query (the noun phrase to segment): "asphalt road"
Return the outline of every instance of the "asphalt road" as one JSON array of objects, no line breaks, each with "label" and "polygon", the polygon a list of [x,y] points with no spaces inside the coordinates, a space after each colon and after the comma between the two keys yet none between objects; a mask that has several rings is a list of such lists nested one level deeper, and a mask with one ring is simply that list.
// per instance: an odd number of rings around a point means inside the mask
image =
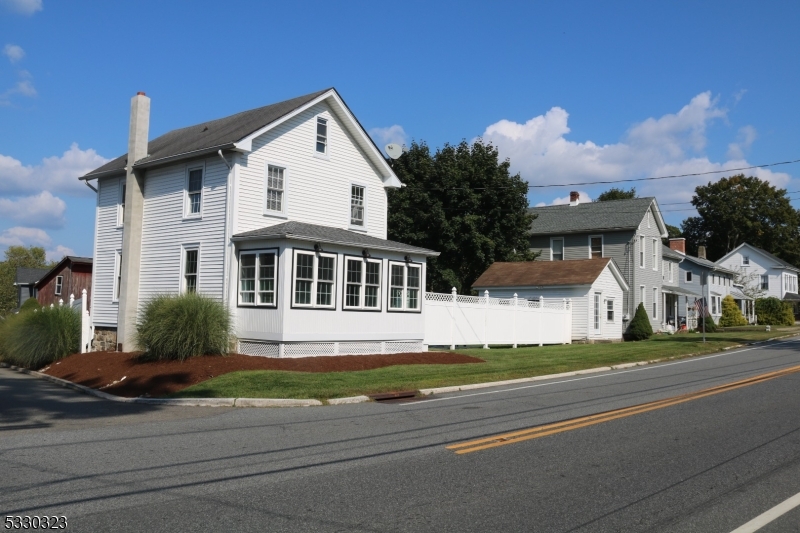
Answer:
[{"label": "asphalt road", "polygon": [[[704,357],[619,371],[454,394],[406,404],[367,404],[285,409],[197,408],[124,405],[91,398],[6,369],[0,369],[0,520],[7,515],[66,515],[71,531],[501,531],[582,532],[607,531],[730,532],[800,491],[800,372],[691,401],[548,436],[457,456],[446,445],[677,396],[800,364],[800,341],[792,340]],[[800,531],[799,506],[758,531],[767,532]]]}]

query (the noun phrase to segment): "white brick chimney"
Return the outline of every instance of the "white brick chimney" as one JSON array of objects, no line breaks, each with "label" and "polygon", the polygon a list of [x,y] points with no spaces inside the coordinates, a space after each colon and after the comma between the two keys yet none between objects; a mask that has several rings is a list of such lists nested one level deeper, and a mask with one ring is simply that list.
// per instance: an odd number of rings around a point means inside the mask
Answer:
[{"label": "white brick chimney", "polygon": [[575,206],[579,205],[580,201],[580,195],[578,191],[571,191],[570,194],[570,206]]}]

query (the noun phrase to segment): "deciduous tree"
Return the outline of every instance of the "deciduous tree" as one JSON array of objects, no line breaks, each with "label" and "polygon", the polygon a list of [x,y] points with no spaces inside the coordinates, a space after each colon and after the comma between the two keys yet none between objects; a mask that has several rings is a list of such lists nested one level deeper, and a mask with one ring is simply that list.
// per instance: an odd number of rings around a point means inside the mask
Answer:
[{"label": "deciduous tree", "polygon": [[44,248],[38,247],[10,246],[5,252],[5,261],[0,262],[0,316],[4,315],[17,307],[17,289],[14,285],[16,277],[16,269],[20,267],[25,268],[46,268],[51,265],[47,263]]},{"label": "deciduous tree", "polygon": [[612,188],[600,194],[595,201],[599,201],[600,202],[604,201],[617,200],[632,199],[636,198],[636,191],[635,187],[630,188],[632,189],[626,190],[619,188]]}]

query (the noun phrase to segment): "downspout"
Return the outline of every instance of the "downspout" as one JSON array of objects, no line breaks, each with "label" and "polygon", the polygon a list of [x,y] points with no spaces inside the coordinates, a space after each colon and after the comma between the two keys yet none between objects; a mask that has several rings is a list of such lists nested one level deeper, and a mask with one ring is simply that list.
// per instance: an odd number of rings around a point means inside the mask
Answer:
[{"label": "downspout", "polygon": [[96,193],[98,192],[98,189],[97,189],[90,184],[88,180],[84,180],[85,185],[91,189]]}]

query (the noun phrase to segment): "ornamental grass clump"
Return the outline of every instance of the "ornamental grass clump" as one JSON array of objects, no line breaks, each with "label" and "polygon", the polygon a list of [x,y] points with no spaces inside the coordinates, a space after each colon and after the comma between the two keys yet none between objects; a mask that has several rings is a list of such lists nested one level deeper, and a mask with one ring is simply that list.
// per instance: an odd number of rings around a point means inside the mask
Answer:
[{"label": "ornamental grass clump", "polygon": [[80,350],[81,321],[80,314],[67,305],[57,307],[23,311],[16,315],[7,317],[0,326],[0,356],[5,362],[31,369],[40,368]]},{"label": "ornamental grass clump", "polygon": [[747,325],[747,321],[731,295],[727,295],[722,300],[722,316],[720,317],[719,324],[722,327],[730,327],[743,326]]},{"label": "ornamental grass clump", "polygon": [[157,295],[146,303],[137,324],[136,343],[144,351],[143,358],[159,360],[184,360],[190,357],[205,355],[224,355],[228,353],[232,335],[232,320],[229,312],[220,301],[197,293],[188,293],[179,295]]},{"label": "ornamental grass clump", "polygon": [[647,340],[653,333],[652,327],[643,304],[640,303],[625,335],[625,340],[634,341]]}]

